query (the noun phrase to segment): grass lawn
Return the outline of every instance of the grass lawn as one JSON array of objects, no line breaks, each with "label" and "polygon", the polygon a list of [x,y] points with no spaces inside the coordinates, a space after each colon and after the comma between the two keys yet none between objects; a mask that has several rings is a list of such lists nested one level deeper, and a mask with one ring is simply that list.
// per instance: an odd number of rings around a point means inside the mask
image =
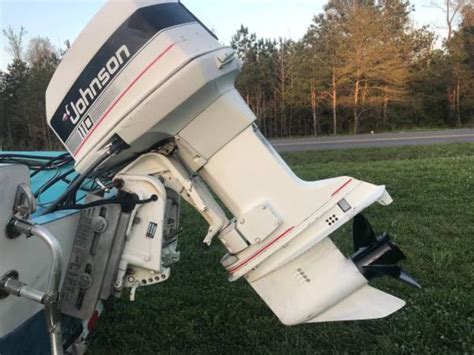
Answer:
[{"label": "grass lawn", "polygon": [[[423,290],[415,290],[393,280],[379,280],[374,285],[407,301],[407,307],[386,319],[372,321],[301,325],[293,327],[283,326],[243,279],[233,284],[227,281],[225,272],[218,262],[225,252],[218,241],[209,249],[201,244],[207,228],[198,215],[186,207],[181,221],[185,231],[181,238],[182,260],[173,267],[171,279],[164,284],[140,290],[135,303],[129,303],[126,297],[116,302],[112,311],[108,311],[99,322],[97,333],[90,346],[90,352],[96,354],[108,353],[129,354],[190,352],[195,353],[368,353],[474,353],[474,143],[421,147],[381,148],[288,154],[283,156],[299,176],[308,180],[314,180],[346,175],[377,184],[385,184],[395,201],[390,207],[373,206],[365,213],[378,232],[388,230],[409,259],[404,262],[405,269],[414,275],[423,286]],[[335,241],[345,251],[349,252],[351,229],[348,224],[334,236]]]}]

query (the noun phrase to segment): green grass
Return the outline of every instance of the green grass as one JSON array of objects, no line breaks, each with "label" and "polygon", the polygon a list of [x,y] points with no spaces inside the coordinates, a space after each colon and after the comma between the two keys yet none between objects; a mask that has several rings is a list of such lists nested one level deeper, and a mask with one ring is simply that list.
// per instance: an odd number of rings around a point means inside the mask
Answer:
[{"label": "green grass", "polygon": [[[321,324],[308,324],[291,327],[282,326],[244,280],[228,284],[225,272],[218,262],[224,251],[217,241],[211,248],[204,248],[201,243],[206,230],[204,222],[189,208],[184,208],[183,225],[186,232],[181,239],[182,260],[173,268],[171,278],[167,283],[139,291],[136,303],[129,303],[125,297],[115,303],[113,310],[106,313],[99,322],[97,333],[90,346],[90,353],[142,354],[160,353],[365,353],[474,353],[474,143],[436,146],[372,149],[288,154],[284,157],[300,177],[310,180],[347,175],[378,184],[386,184],[395,201],[390,207],[372,207],[365,213],[380,232],[387,229],[408,257],[404,265],[422,284],[423,290],[415,290],[393,280],[377,280],[377,286],[407,301],[407,307],[386,319],[371,321]],[[346,226],[334,237],[344,250],[350,243],[350,226]]]}]

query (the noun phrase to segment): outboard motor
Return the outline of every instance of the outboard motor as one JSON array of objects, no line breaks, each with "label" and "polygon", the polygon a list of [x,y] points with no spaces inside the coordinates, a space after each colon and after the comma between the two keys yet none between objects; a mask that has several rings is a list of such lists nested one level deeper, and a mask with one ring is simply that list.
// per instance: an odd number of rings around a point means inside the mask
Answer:
[{"label": "outboard motor", "polygon": [[[377,239],[365,219],[356,216],[372,204],[388,205],[393,201],[384,186],[377,186],[349,177],[307,182],[297,178],[255,126],[256,117],[233,85],[240,69],[234,50],[221,45],[213,34],[178,1],[135,0],[131,1],[109,1],[88,25],[65,55],[50,84],[46,93],[48,123],[75,160],[75,169],[80,174],[61,197],[43,213],[75,209],[82,211],[75,244],[64,282],[61,303],[62,312],[85,320],[93,313],[97,301],[119,293],[125,287],[130,287],[132,300],[136,289],[166,281],[170,276],[170,266],[178,260],[179,206],[182,198],[198,211],[210,225],[203,242],[209,245],[217,237],[229,251],[221,260],[231,282],[244,278],[285,325],[305,323],[383,318],[401,308],[406,303],[367,284],[376,275],[387,274],[418,285],[396,265],[404,256],[386,237]],[[355,217],[356,255],[345,257],[329,237],[335,231]],[[89,179],[99,180],[106,188],[80,204],[76,199],[78,188]],[[214,199],[216,195],[229,212],[228,216]],[[106,239],[93,237],[108,232]]]},{"label": "outboard motor", "polygon": [[[216,235],[229,251],[221,260],[232,282],[244,277],[284,323],[289,325],[310,322],[377,318],[389,315],[404,305],[403,301],[368,286],[368,265],[360,265],[359,258],[345,258],[328,236],[375,202],[388,206],[392,201],[384,186],[376,186],[348,177],[343,177],[314,182],[305,182],[296,177],[255,126],[255,116],[235,88],[234,83],[239,71],[239,63],[232,48],[223,47],[209,30],[178,1],[136,1],[122,2],[110,1],[96,16],[81,34],[62,61],[47,90],[48,123],[76,161],[76,170],[85,174],[122,165],[123,169],[114,176],[118,192],[137,196],[142,200],[156,196],[156,200],[134,208],[133,213],[146,216],[144,227],[134,226],[120,261],[120,275],[125,286],[136,287],[156,283],[147,276],[152,271],[167,278],[167,269],[162,256],[168,194],[180,195],[201,213],[211,225],[204,242],[209,244]],[[231,213],[229,219],[215,201],[208,188],[218,197]],[[371,238],[368,244],[377,244]]]}]

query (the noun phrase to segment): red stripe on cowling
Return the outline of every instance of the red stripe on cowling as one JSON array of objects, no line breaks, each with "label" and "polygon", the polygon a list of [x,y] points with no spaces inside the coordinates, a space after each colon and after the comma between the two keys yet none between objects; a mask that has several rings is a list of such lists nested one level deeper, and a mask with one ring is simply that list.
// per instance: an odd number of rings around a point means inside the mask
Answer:
[{"label": "red stripe on cowling", "polygon": [[139,74],[128,86],[112,104],[89,132],[75,151],[74,156],[78,154],[83,147],[87,140],[88,140],[95,130],[103,121],[110,113],[118,103],[143,76],[148,70],[175,46],[174,43],[169,46],[162,52],[151,62],[142,70]]},{"label": "red stripe on cowling", "polygon": [[295,228],[291,227],[283,233],[277,237],[271,242],[243,261],[237,265],[229,269],[228,268],[229,273],[233,273],[239,269],[250,261],[256,257],[261,254],[271,246],[284,237]]},{"label": "red stripe on cowling", "polygon": [[353,180],[354,179],[349,179],[348,181],[341,186],[334,192],[333,193],[331,196],[332,197],[339,193],[342,190],[350,184]]},{"label": "red stripe on cowling", "polygon": [[100,316],[98,311],[96,309],[93,314],[89,320],[88,319],[87,327],[90,332],[91,332],[96,328],[97,322],[98,321]]}]

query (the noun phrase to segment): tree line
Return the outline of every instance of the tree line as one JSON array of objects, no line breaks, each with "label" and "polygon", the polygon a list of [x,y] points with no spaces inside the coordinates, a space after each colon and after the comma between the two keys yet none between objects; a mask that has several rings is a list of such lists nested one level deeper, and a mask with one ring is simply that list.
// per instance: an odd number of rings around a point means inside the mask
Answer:
[{"label": "tree line", "polygon": [[[366,132],[415,127],[467,126],[474,122],[474,12],[472,3],[462,1],[446,0],[441,7],[447,20],[448,34],[441,49],[436,46],[436,35],[426,27],[415,28],[409,18],[413,8],[407,0],[330,0],[325,7],[323,13],[316,16],[302,39],[298,41],[283,39],[276,40],[259,38],[246,27],[242,26],[232,39],[232,45],[243,62],[243,70],[238,82],[238,88],[257,115],[260,128],[267,137],[281,137]],[[455,26],[455,18],[459,18],[459,27]]]},{"label": "tree line", "polygon": [[[234,35],[231,44],[244,64],[236,86],[257,115],[259,128],[268,138],[281,137],[366,132],[415,127],[431,127],[472,125],[474,121],[474,7],[469,0],[438,0],[443,2],[438,4],[446,17],[447,36],[441,47],[436,45],[436,34],[425,27],[417,28],[412,25],[410,14],[414,9],[407,0],[329,0],[321,14],[315,16],[305,35],[299,40],[260,38],[243,25]],[[3,35],[7,38],[12,60],[5,71],[0,71],[0,150],[51,150],[63,148],[47,125],[45,111],[45,92],[50,79],[70,43],[61,49],[55,48],[47,38],[35,37],[25,46],[25,30],[3,29]]]},{"label": "tree line", "polygon": [[58,50],[53,46],[48,38],[38,37],[32,38],[26,47],[24,43],[26,32],[23,27],[18,31],[8,27],[1,32],[8,39],[8,48],[12,56],[12,60],[5,72],[0,71],[0,150],[47,150],[64,149],[47,125],[45,107],[45,93],[49,82],[65,50]]}]

